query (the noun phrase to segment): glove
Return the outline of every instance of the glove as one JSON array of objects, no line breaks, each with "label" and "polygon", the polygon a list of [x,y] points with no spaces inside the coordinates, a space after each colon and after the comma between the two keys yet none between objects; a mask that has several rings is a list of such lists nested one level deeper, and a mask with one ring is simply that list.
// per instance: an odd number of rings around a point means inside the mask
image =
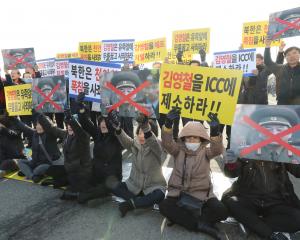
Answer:
[{"label": "glove", "polygon": [[84,113],[86,111],[86,107],[84,103],[83,102],[86,94],[84,92],[80,92],[78,96],[77,95],[76,103],[78,107],[78,111],[81,113]]},{"label": "glove", "polygon": [[37,112],[33,107],[31,111],[32,112],[32,116],[33,120],[37,120],[39,118],[40,114],[41,113]]},{"label": "glove", "polygon": [[171,110],[170,110],[166,117],[165,123],[165,127],[168,128],[172,128],[173,124],[175,120],[180,118],[180,110],[179,108],[175,108]]},{"label": "glove", "polygon": [[210,126],[210,136],[212,137],[219,136],[220,134],[220,123],[216,113],[211,113],[211,111],[208,115],[208,116],[210,119],[210,121],[208,122]]},{"label": "glove", "polygon": [[205,62],[206,60],[206,54],[205,49],[201,48],[199,51],[200,56],[201,60],[201,62]]},{"label": "glove", "polygon": [[224,159],[224,163],[227,164],[231,164],[236,162],[237,160],[237,156],[235,154],[233,150],[229,149],[227,150],[226,151],[225,155],[223,159]]},{"label": "glove", "polygon": [[115,130],[119,130],[120,128],[120,123],[119,116],[117,111],[113,110],[114,111],[109,112],[108,116],[108,120],[111,125]]},{"label": "glove", "polygon": [[183,51],[179,50],[177,54],[176,55],[176,56],[178,63],[182,63],[184,61],[182,59],[183,55]]},{"label": "glove", "polygon": [[136,119],[136,120],[138,123],[140,127],[143,131],[144,133],[147,132],[151,131],[151,128],[149,124],[149,120],[148,116],[144,115],[143,113],[139,113],[139,114]]},{"label": "glove", "polygon": [[81,103],[83,102],[85,97],[85,93],[84,92],[80,92],[78,96],[77,97],[76,102]]},{"label": "glove", "polygon": [[71,111],[70,109],[65,109],[64,113],[65,119],[66,122],[70,122],[72,120],[72,116]]}]

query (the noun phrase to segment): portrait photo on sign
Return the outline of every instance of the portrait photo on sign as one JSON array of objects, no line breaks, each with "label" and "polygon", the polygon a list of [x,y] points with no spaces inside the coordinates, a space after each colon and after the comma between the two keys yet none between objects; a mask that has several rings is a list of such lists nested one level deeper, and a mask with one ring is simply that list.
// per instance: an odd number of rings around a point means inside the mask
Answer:
[{"label": "portrait photo on sign", "polygon": [[33,79],[32,88],[32,97],[33,107],[36,111],[46,113],[56,113],[63,112],[65,107],[67,103],[66,82],[64,76],[52,76],[54,77],[37,78]]},{"label": "portrait photo on sign", "polygon": [[3,49],[2,52],[3,59],[4,65],[4,69],[8,70],[17,69],[24,69],[27,67],[34,67],[36,63],[35,57],[34,48],[24,48],[20,49]]},{"label": "portrait photo on sign", "polygon": [[159,103],[158,99],[159,81],[159,71],[156,69],[145,69],[143,70],[112,72],[103,74],[100,81],[101,87],[101,95],[102,103],[101,105],[102,113],[107,113],[112,110],[118,110],[121,116],[126,117],[135,117],[139,111],[155,119],[159,113]]},{"label": "portrait photo on sign", "polygon": [[231,148],[239,158],[268,161],[289,163],[296,164],[300,164],[300,106],[294,105],[242,105],[237,105],[237,106],[231,133]]},{"label": "portrait photo on sign", "polygon": [[292,37],[296,36],[300,36],[300,7],[296,8],[295,8],[270,14],[269,21],[269,23],[268,36],[273,39],[282,38]]}]

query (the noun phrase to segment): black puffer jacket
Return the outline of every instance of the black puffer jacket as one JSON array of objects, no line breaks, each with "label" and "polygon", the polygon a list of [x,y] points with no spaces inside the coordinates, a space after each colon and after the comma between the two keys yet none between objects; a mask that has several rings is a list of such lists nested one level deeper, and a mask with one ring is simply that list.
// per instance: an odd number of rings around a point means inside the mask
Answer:
[{"label": "black puffer jacket", "polygon": [[100,182],[104,180],[108,176],[114,175],[120,180],[122,180],[122,147],[116,136],[115,136],[113,128],[110,125],[106,118],[99,119],[99,123],[103,119],[105,121],[108,128],[109,132],[105,134],[102,134],[99,128],[93,124],[91,120],[88,117],[86,113],[79,115],[79,119],[82,126],[92,137],[94,141],[93,158],[92,162],[94,171],[94,178],[96,182]]},{"label": "black puffer jacket", "polygon": [[300,202],[294,191],[293,185],[289,179],[288,172],[300,179],[300,165],[259,161],[243,159],[244,160],[239,160],[233,164],[225,164],[225,175],[232,178],[238,177],[237,181],[233,183],[232,187],[222,196],[224,197],[237,196],[241,196],[257,200],[260,204],[262,203],[266,206],[281,203],[287,203],[296,207],[300,208]]},{"label": "black puffer jacket", "polygon": [[24,147],[23,142],[21,136],[21,132],[18,127],[13,124],[12,125],[12,121],[13,117],[2,117],[1,115],[0,123],[4,126],[0,126],[0,162],[4,160],[17,158],[15,159],[24,158],[25,158],[24,153],[23,155]]},{"label": "black puffer jacket", "polygon": [[50,119],[41,114],[41,115],[38,116],[37,120],[41,125],[45,131],[43,134],[38,134],[36,130],[29,127],[27,125],[20,121],[18,121],[18,126],[26,135],[31,137],[32,139],[32,161],[30,161],[30,165],[33,169],[34,168],[42,164],[51,164],[46,155],[42,149],[40,143],[39,145],[39,140],[40,138],[46,150],[52,161],[58,160],[60,158],[61,154],[57,144],[57,140],[58,136],[52,132],[48,131],[49,127],[52,123],[51,124]]},{"label": "black puffer jacket", "polygon": [[300,105],[300,62],[296,67],[292,68],[287,64],[281,65],[283,64],[277,64],[272,61],[270,52],[270,48],[265,48],[264,59],[265,57],[265,63],[267,67],[271,72],[275,74],[276,78],[276,82],[277,104],[280,105]]}]

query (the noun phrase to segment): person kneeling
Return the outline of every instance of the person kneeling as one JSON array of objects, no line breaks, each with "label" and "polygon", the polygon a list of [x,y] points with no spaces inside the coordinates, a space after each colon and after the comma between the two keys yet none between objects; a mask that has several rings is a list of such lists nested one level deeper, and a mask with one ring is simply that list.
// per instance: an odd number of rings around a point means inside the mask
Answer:
[{"label": "person kneeling", "polygon": [[122,218],[130,211],[136,208],[147,208],[159,203],[163,200],[165,196],[166,182],[162,173],[162,149],[160,144],[155,135],[157,135],[157,129],[155,129],[155,124],[149,120],[147,116],[141,115],[136,119],[139,125],[137,129],[137,138],[133,139],[128,136],[120,127],[119,119],[117,113],[114,111],[109,114],[109,118],[112,126],[116,129],[116,135],[123,147],[133,153],[132,168],[128,180],[119,184],[120,185],[111,191],[116,195],[126,200],[125,202],[119,204],[119,208]]},{"label": "person kneeling", "polygon": [[[172,126],[174,121],[179,118],[179,112],[176,108],[167,113],[166,123],[162,130],[162,145],[174,158],[174,167],[168,185],[168,194],[166,199],[159,205],[160,213],[173,223],[177,223],[189,230],[203,232],[217,239],[221,239],[221,235],[214,225],[218,222],[227,218],[228,214],[225,207],[216,197],[213,192],[213,188],[210,177],[210,160],[223,152],[222,136],[219,132],[219,123],[216,115],[210,115],[212,121],[210,122],[211,132],[211,137],[209,137],[203,125],[199,122],[190,122],[184,126],[180,133],[178,142],[174,142],[172,134]],[[210,143],[210,147],[206,146]]]}]

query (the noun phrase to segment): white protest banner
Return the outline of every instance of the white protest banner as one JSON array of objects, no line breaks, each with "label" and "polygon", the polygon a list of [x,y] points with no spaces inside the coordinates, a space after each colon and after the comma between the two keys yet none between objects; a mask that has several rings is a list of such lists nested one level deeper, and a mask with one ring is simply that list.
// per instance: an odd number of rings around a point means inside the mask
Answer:
[{"label": "white protest banner", "polygon": [[65,76],[65,78],[68,78],[69,76],[69,60],[67,59],[59,59],[57,60],[56,58],[55,65],[55,76]]},{"label": "white protest banner", "polygon": [[84,100],[94,102],[101,102],[100,91],[100,75],[103,73],[115,71],[120,71],[121,67],[119,64],[98,62],[94,62],[75,59],[69,59],[69,96],[75,99],[80,92],[85,92],[86,96]]},{"label": "white protest banner", "polygon": [[133,39],[125,39],[121,40],[104,40],[102,41],[101,50],[101,58],[103,62],[110,62],[121,63],[125,62],[132,63],[134,62],[134,50],[135,40]]},{"label": "white protest banner", "polygon": [[234,70],[234,69],[243,71],[243,75],[247,77],[247,76],[251,76],[253,75],[252,71],[256,69],[256,49],[247,49],[245,50],[230,51],[222,52],[218,52],[214,53],[214,67],[218,68],[229,69]]},{"label": "white protest banner", "polygon": [[38,67],[39,71],[41,75],[41,77],[44,77],[55,76],[55,58],[47,58],[49,59],[45,59],[37,60],[36,63]]}]

